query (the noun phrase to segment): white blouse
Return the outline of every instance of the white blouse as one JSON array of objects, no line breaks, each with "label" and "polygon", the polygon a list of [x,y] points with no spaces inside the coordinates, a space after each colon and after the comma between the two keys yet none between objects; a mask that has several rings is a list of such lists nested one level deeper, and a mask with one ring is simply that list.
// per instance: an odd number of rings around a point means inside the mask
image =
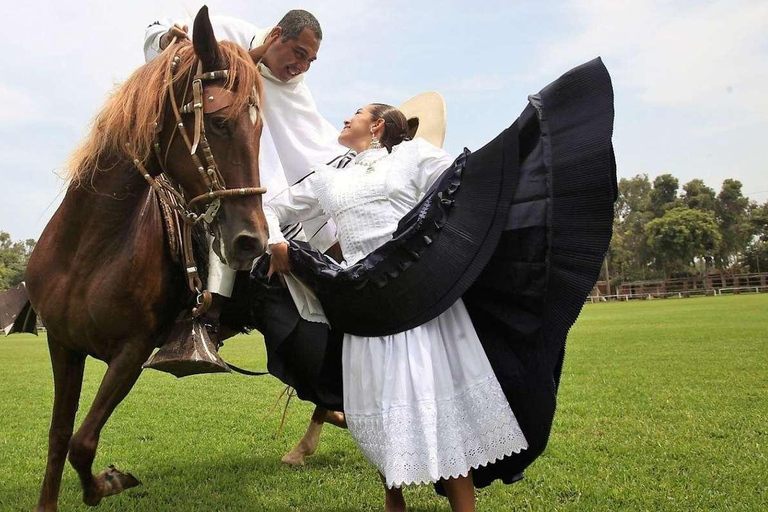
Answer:
[{"label": "white blouse", "polygon": [[287,225],[318,217],[333,218],[337,227],[337,235],[346,263],[352,265],[391,239],[399,221],[421,200],[424,194],[441,174],[455,160],[450,154],[420,138],[395,145],[391,154],[385,149],[370,149],[359,153],[347,167],[340,169],[326,165],[312,167],[313,172],[302,181],[280,193],[264,205],[264,213],[269,226],[269,245],[286,241],[279,225]]}]

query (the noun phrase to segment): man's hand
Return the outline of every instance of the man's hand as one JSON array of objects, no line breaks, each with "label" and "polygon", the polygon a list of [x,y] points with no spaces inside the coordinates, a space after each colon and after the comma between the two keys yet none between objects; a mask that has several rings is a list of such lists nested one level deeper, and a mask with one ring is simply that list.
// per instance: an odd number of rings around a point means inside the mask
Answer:
[{"label": "man's hand", "polygon": [[167,32],[162,35],[159,42],[159,46],[162,51],[170,44],[174,37],[178,40],[180,40],[188,38],[188,26],[184,25],[174,24]]},{"label": "man's hand", "polygon": [[275,27],[265,40],[263,44],[249,51],[249,53],[254,63],[257,64],[263,59],[264,55],[271,45],[281,36],[282,30],[280,27]]},{"label": "man's hand", "polygon": [[281,242],[283,243],[274,244],[269,246],[271,254],[269,271],[267,275],[270,277],[276,272],[281,273],[289,273],[291,270],[288,255],[289,247],[287,242]]}]

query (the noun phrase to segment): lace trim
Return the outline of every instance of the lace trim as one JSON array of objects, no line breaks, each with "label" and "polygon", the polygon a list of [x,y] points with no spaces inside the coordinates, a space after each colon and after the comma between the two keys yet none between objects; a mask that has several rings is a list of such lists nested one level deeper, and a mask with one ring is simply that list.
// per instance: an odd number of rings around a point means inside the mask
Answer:
[{"label": "lace trim", "polygon": [[397,406],[372,414],[346,413],[349,430],[367,458],[384,475],[388,487],[435,482],[440,479],[466,476],[470,470],[492,463],[528,448],[528,444],[494,374],[457,395],[443,399],[421,401],[417,403]]}]

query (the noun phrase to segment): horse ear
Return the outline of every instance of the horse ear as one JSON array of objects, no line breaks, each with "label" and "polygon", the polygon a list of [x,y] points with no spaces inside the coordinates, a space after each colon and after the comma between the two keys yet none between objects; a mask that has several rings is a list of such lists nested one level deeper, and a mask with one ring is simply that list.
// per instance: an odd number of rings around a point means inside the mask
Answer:
[{"label": "horse ear", "polygon": [[203,6],[199,11],[194,21],[193,32],[193,45],[196,54],[203,64],[203,70],[213,70],[217,69],[220,63],[220,55],[218,46],[209,17],[207,6]]}]

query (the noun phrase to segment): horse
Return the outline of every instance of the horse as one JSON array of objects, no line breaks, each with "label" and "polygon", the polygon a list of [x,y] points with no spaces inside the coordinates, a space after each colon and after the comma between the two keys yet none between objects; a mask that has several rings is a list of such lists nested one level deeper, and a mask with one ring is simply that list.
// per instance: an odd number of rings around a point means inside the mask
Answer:
[{"label": "horse", "polygon": [[[169,234],[162,211],[173,195],[179,204],[174,205],[187,225],[205,219],[215,248],[232,269],[249,270],[252,261],[264,252],[269,234],[262,211],[258,161],[262,122],[259,109],[261,84],[254,57],[234,43],[216,41],[206,6],[195,17],[193,39],[176,42],[157,58],[138,69],[116,91],[95,119],[92,131],[69,161],[69,186],[62,203],[43,232],[27,266],[26,283],[30,301],[46,327],[55,387],[46,469],[36,511],[56,511],[63,468],[67,458],[80,477],[85,504],[95,506],[105,497],[141,483],[134,477],[111,467],[97,475],[91,473],[101,431],[114,410],[132,389],[153,349],[166,339],[177,317],[189,304],[192,293],[184,288],[184,272],[169,249]],[[108,366],[93,403],[78,430],[72,434],[87,355],[106,362]],[[187,264],[191,288],[201,285],[195,268]],[[176,187],[162,186],[157,178],[162,172]],[[194,116],[194,144],[186,131]]]}]

